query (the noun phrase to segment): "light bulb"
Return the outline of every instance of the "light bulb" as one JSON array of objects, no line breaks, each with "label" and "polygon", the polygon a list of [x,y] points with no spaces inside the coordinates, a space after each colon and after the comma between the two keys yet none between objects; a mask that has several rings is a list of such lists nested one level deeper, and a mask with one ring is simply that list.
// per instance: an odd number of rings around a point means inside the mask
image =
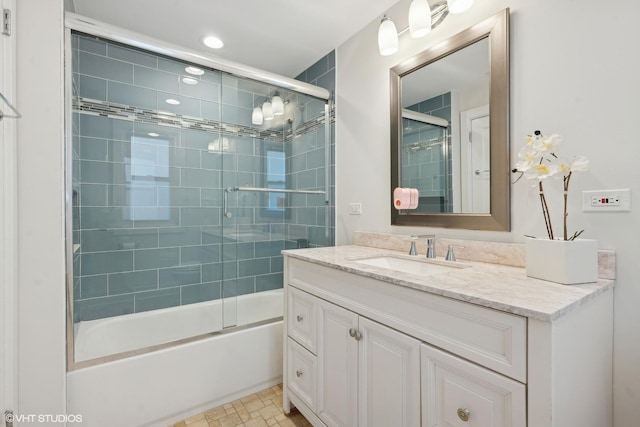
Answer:
[{"label": "light bulb", "polygon": [[263,104],[262,109],[263,117],[265,121],[273,120],[274,119],[274,115],[271,102],[268,101]]},{"label": "light bulb", "polygon": [[263,115],[262,110],[260,107],[256,107],[253,109],[252,118],[252,124],[257,125],[262,125],[263,123]]},{"label": "light bulb", "polygon": [[453,14],[459,14],[464,12],[470,8],[473,4],[473,0],[447,0],[447,4],[449,12]]},{"label": "light bulb", "polygon": [[272,98],[271,103],[272,109],[274,116],[284,115],[284,106],[282,98],[277,95]]},{"label": "light bulb", "polygon": [[431,11],[427,0],[413,0],[410,6],[409,13],[409,26],[411,37],[418,38],[425,36],[431,29]]},{"label": "light bulb", "polygon": [[378,32],[378,43],[379,51],[382,56],[387,56],[397,52],[398,48],[398,39],[397,30],[392,20],[386,17],[384,17],[380,24]]}]

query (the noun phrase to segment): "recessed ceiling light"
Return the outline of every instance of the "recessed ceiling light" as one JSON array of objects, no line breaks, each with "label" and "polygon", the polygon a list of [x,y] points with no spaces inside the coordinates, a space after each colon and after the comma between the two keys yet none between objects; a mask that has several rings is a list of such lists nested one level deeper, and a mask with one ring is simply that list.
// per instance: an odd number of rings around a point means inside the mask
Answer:
[{"label": "recessed ceiling light", "polygon": [[146,135],[153,137],[158,137],[159,135],[159,134],[154,132],[150,132]]},{"label": "recessed ceiling light", "polygon": [[179,105],[180,103],[180,101],[176,99],[173,99],[169,98],[171,99],[166,99],[166,103],[173,105]]},{"label": "recessed ceiling light", "polygon": [[193,75],[202,75],[204,74],[204,70],[194,66],[189,66],[185,68],[185,70],[186,72]]},{"label": "recessed ceiling light", "polygon": [[190,77],[183,77],[182,80],[183,83],[191,85],[195,85],[198,84],[198,80]]},{"label": "recessed ceiling light", "polygon": [[212,36],[207,36],[202,39],[202,43],[206,46],[213,49],[219,49],[223,47],[224,43],[218,37]]}]

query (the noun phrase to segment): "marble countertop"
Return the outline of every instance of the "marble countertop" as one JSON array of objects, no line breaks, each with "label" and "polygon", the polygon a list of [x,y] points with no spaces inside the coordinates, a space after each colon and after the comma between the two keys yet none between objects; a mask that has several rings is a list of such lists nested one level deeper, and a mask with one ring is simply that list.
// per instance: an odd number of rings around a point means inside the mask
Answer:
[{"label": "marble countertop", "polygon": [[594,283],[575,285],[564,285],[527,277],[524,268],[464,260],[451,263],[440,257],[435,258],[435,263],[448,264],[463,267],[432,275],[423,276],[362,264],[358,259],[387,255],[404,258],[425,260],[424,255],[415,257],[410,256],[403,252],[366,246],[348,245],[344,246],[289,250],[281,252],[286,256],[343,271],[387,282],[393,285],[408,287],[438,295],[544,321],[554,321],[581,305],[612,288],[615,284],[615,280],[601,279]]}]

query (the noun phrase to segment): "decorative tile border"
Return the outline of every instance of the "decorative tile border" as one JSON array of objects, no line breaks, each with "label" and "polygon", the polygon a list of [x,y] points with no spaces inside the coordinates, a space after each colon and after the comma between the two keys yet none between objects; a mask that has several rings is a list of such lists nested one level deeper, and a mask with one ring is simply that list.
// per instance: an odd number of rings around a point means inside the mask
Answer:
[{"label": "decorative tile border", "polygon": [[[272,142],[291,142],[296,136],[308,133],[324,126],[325,122],[324,116],[319,116],[304,123],[293,129],[289,128],[285,131],[262,130],[247,126],[225,123],[215,120],[187,116],[171,113],[161,113],[157,111],[85,98],[75,96],[73,100],[73,111],[79,113],[137,122],[156,124],[177,128],[197,130],[235,136],[254,138]],[[331,109],[330,118],[331,123],[335,123],[335,109]]]}]

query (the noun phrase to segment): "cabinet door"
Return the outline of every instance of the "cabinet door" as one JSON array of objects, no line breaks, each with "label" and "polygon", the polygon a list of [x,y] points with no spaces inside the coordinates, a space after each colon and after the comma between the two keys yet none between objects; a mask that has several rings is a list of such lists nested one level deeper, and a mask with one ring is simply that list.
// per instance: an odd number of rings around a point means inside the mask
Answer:
[{"label": "cabinet door", "polygon": [[318,300],[318,345],[317,349],[318,359],[318,391],[317,402],[318,416],[329,427],[337,426],[352,427],[357,426],[357,413],[358,341],[350,335],[350,330],[356,331],[358,327],[358,318],[356,314],[322,300]]},{"label": "cabinet door", "polygon": [[361,317],[359,321],[359,330],[362,335],[359,357],[359,425],[363,427],[420,427],[420,342],[408,336],[372,321]]},{"label": "cabinet door", "polygon": [[425,427],[464,427],[471,426],[494,427],[526,427],[525,385],[447,353],[423,344],[421,348],[422,415]]}]

